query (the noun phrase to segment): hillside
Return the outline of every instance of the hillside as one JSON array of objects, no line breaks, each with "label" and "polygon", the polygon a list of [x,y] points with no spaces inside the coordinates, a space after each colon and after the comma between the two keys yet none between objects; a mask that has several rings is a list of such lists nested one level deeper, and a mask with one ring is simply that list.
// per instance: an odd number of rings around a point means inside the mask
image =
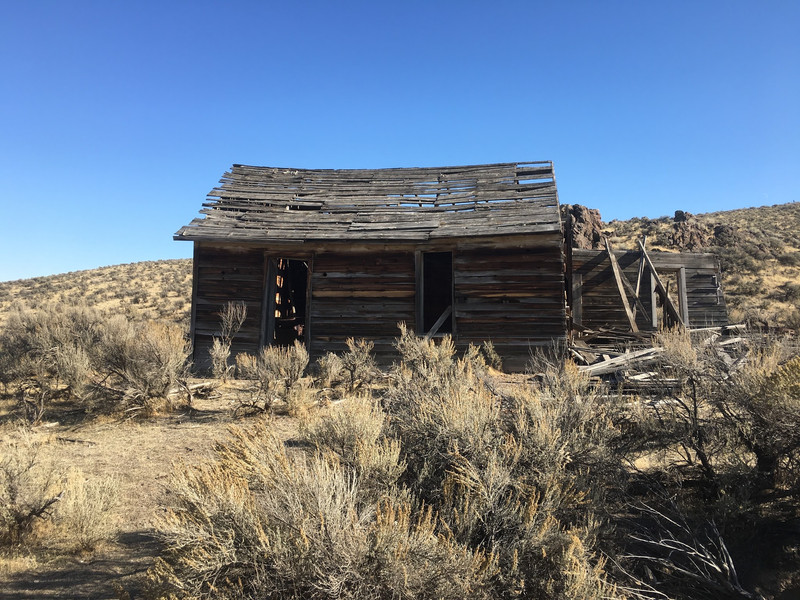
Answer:
[{"label": "hillside", "polygon": [[134,319],[165,320],[188,325],[191,306],[192,272],[190,259],[150,261],[103,267],[97,269],[5,282],[0,282],[0,323],[15,304],[31,308],[35,308],[54,302],[65,302],[71,304],[82,301],[91,306],[108,312],[125,314]]},{"label": "hillside", "polygon": [[[800,203],[786,204],[694,215],[677,210],[677,217],[639,218],[601,223],[600,227],[617,249],[636,249],[636,240],[647,235],[647,247],[654,250],[712,252],[720,258],[723,275],[723,286],[733,322],[744,322],[758,326],[773,326],[800,329]],[[55,301],[75,302],[80,300],[104,310],[126,314],[137,319],[156,319],[188,324],[191,292],[191,260],[185,259],[143,262],[104,267],[97,269],[0,283],[0,323],[15,302],[33,308]]]}]

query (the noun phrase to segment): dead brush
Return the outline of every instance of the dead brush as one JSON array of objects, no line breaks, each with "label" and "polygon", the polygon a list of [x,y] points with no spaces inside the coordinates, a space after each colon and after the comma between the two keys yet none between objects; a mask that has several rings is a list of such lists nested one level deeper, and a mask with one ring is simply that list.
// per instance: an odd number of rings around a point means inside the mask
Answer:
[{"label": "dead brush", "polygon": [[220,318],[220,335],[213,337],[212,346],[209,350],[212,366],[212,373],[215,378],[226,381],[233,371],[235,366],[229,364],[232,343],[235,336],[240,330],[247,318],[247,308],[245,303],[228,302],[218,314]]},{"label": "dead brush", "polygon": [[100,343],[100,363],[97,370],[106,374],[104,389],[124,404],[145,409],[167,398],[186,375],[189,346],[184,330],[175,324],[151,322],[133,323],[120,315],[107,320]]},{"label": "dead brush", "polygon": [[287,453],[282,443],[264,427],[233,431],[231,439],[217,446],[217,462],[199,467],[184,467],[175,472],[171,486],[174,502],[161,521],[160,530],[167,549],[148,574],[154,597],[239,598],[286,597],[341,598],[389,597],[486,598],[487,579],[493,571],[493,559],[482,552],[472,552],[438,529],[436,516],[429,510],[417,514],[407,502],[386,500],[378,504],[361,501],[360,478],[340,462],[320,452],[311,457]]},{"label": "dead brush", "polygon": [[264,347],[258,355],[254,356],[244,353],[237,355],[237,367],[241,378],[252,381],[247,398],[237,398],[234,412],[250,413],[255,412],[269,412],[277,400],[286,401],[305,371],[309,360],[308,352],[302,343],[295,341],[291,347],[270,346]]},{"label": "dead brush", "polygon": [[110,540],[115,532],[115,525],[111,516],[112,509],[119,503],[118,493],[119,489],[118,479],[111,477],[90,477],[79,469],[71,468],[66,474],[63,497],[56,507],[53,518],[54,534],[58,539],[67,541],[70,550],[86,552],[93,551],[103,542]]},{"label": "dead brush", "polygon": [[376,494],[375,499],[379,498],[398,480],[406,466],[400,459],[400,446],[398,442],[385,437],[387,429],[387,416],[376,401],[368,397],[348,397],[324,410],[308,414],[301,423],[301,438],[319,451],[334,453],[342,462],[360,476],[363,488],[367,494]]},{"label": "dead brush", "polygon": [[13,546],[24,543],[31,537],[38,522],[46,521],[53,515],[54,507],[62,498],[61,473],[41,455],[41,444],[27,428],[18,428],[2,441],[2,454],[0,460],[0,545]]}]

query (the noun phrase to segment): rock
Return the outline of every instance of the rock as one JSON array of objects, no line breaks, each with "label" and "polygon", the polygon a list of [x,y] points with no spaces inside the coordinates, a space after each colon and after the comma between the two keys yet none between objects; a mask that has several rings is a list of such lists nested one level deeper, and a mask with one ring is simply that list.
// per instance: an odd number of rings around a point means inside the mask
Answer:
[{"label": "rock", "polygon": [[[668,234],[667,239],[668,243],[681,251],[699,251],[709,246],[711,237],[707,229],[701,226],[697,222],[690,220],[684,220],[673,223],[672,232]],[[686,213],[683,214],[690,216]]]},{"label": "rock", "polygon": [[599,210],[588,208],[582,205],[562,205],[562,216],[567,226],[571,225],[572,246],[575,248],[586,249],[602,249],[602,229],[603,225]]},{"label": "rock", "polygon": [[729,225],[716,225],[713,232],[714,240],[714,245],[725,247],[729,247],[734,246],[741,242],[741,235],[736,227]]}]

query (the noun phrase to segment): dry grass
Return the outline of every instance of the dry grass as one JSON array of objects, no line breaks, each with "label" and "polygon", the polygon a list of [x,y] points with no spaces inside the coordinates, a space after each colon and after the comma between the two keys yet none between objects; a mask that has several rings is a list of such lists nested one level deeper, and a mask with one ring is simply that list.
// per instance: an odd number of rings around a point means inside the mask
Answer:
[{"label": "dry grass", "polygon": [[[211,459],[213,444],[225,437],[227,425],[235,422],[229,410],[230,390],[222,385],[219,394],[211,398],[196,398],[193,408],[151,417],[145,420],[119,415],[82,416],[68,402],[55,405],[42,425],[29,429],[31,440],[39,449],[39,465],[49,465],[47,471],[57,474],[58,491],[64,491],[63,508],[55,504],[51,522],[42,522],[29,544],[0,551],[0,596],[31,598],[115,597],[114,586],[118,584],[140,598],[141,575],[153,562],[159,550],[154,537],[155,522],[165,498],[165,486],[171,475],[174,462],[180,460],[189,465],[201,464]],[[0,399],[0,428],[0,458],[8,455],[8,444],[17,439],[15,421],[17,414],[12,398]],[[297,424],[292,418],[277,416],[271,420],[271,430],[283,440],[297,436]],[[86,515],[84,502],[76,500],[79,495],[92,498],[92,503],[108,507],[102,511],[94,510]],[[115,503],[106,506],[103,491],[113,481]],[[105,512],[105,516],[98,520],[91,518]],[[67,478],[72,468],[72,484]],[[99,495],[90,490],[100,487]]]},{"label": "dry grass", "polygon": [[151,261],[104,267],[96,269],[8,282],[0,282],[0,326],[4,322],[13,305],[17,304],[29,308],[39,308],[53,303],[62,302],[69,304],[82,303],[92,308],[114,314],[123,314],[134,320],[162,320],[188,325],[191,306],[192,272],[191,259]]}]

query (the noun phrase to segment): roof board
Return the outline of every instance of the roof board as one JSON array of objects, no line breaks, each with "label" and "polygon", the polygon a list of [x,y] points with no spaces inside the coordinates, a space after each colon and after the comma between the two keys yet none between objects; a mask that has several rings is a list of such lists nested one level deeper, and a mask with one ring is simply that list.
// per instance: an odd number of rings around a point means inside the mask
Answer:
[{"label": "roof board", "polygon": [[204,218],[197,218],[174,234],[177,240],[257,242],[364,241],[423,241],[454,237],[478,237],[560,231],[560,223],[557,191],[552,161],[443,167],[354,170],[314,170],[234,165],[210,193],[202,211]]}]

